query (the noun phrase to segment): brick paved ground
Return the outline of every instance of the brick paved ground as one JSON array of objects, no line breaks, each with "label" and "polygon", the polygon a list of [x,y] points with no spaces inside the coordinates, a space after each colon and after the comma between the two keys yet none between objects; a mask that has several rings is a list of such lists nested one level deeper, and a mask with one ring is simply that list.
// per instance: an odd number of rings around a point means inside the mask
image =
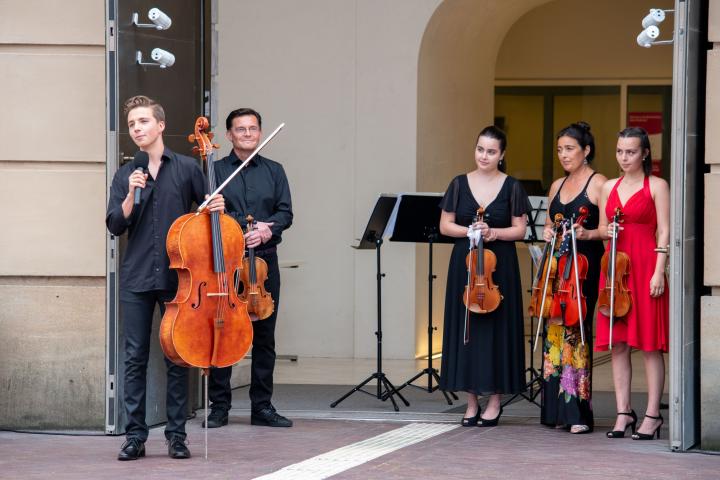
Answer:
[{"label": "brick paved ground", "polygon": [[[188,421],[188,431],[193,459],[182,461],[168,459],[161,428],[153,429],[147,444],[148,457],[134,462],[119,462],[115,459],[123,437],[91,436],[54,436],[0,432],[0,478],[5,479],[162,479],[251,479],[330,450],[398,428],[404,424],[399,422],[297,419],[292,429],[275,429],[250,426],[247,417],[233,412],[229,426],[210,431],[210,454],[208,462],[203,459],[204,443],[199,418]],[[720,456],[672,453],[668,450],[667,441],[636,442],[629,439],[607,440],[601,430],[588,435],[577,436],[539,426],[536,419],[508,417],[496,429],[460,428],[382,457],[333,477],[340,479],[403,479],[440,478],[447,479],[502,478],[562,479],[567,478],[720,478]],[[570,467],[577,462],[581,468]]]}]

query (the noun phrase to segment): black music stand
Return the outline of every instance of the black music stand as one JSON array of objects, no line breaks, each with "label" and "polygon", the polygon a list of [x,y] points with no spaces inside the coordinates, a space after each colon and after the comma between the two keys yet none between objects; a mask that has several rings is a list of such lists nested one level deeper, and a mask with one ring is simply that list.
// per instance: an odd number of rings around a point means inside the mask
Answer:
[{"label": "black music stand", "polygon": [[[390,241],[402,242],[427,243],[429,247],[428,270],[428,366],[396,389],[401,390],[407,386],[412,386],[431,393],[439,389],[438,385],[433,386],[433,377],[438,384],[440,380],[438,372],[432,365],[432,336],[437,327],[433,327],[432,316],[432,303],[433,281],[436,277],[433,273],[433,243],[454,243],[455,239],[439,234],[439,224],[441,209],[438,207],[443,194],[401,194],[388,228],[392,228]],[[412,382],[427,374],[427,387],[415,385]],[[441,390],[449,405],[453,404],[447,391]],[[450,392],[454,400],[458,399],[454,392]]]},{"label": "black music stand", "polygon": [[[375,249],[377,266],[376,282],[377,286],[377,329],[375,333],[377,345],[377,367],[376,371],[337,400],[330,404],[331,408],[335,407],[346,398],[358,391],[367,394],[383,401],[390,399],[396,412],[400,410],[393,396],[397,395],[407,407],[411,404],[403,397],[382,371],[382,362],[381,295],[381,281],[385,274],[381,273],[381,246],[383,242],[383,235],[397,201],[397,195],[383,194],[378,198],[359,245],[352,247],[358,249]],[[378,380],[376,394],[365,390],[361,388],[374,379]]]},{"label": "black music stand", "polygon": [[[529,196],[532,209],[528,216],[528,222],[526,234],[523,242],[532,246],[539,241],[538,230],[544,228],[547,210],[548,197],[538,196]],[[514,395],[503,403],[502,406],[509,404],[517,397],[521,397],[534,404],[539,407],[543,406],[535,400],[542,390],[543,379],[540,371],[534,367],[533,343],[533,335],[531,334],[528,343],[530,347],[530,365],[525,370],[527,382],[524,391]],[[532,255],[530,255],[531,288],[535,275],[535,264]],[[530,331],[535,333],[534,323],[538,318],[534,316],[530,316]],[[529,291],[532,295],[532,287]]]}]

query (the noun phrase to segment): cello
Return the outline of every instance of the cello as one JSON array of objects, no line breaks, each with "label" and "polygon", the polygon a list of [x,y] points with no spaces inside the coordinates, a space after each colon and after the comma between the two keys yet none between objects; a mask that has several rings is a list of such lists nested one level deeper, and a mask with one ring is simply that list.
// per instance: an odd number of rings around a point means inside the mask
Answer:
[{"label": "cello", "polygon": [[[170,227],[166,243],[171,268],[178,272],[178,288],[175,298],[168,302],[160,325],[160,345],[166,357],[175,364],[186,367],[200,367],[204,380],[205,426],[205,459],[208,455],[207,429],[208,403],[208,380],[210,367],[228,367],[240,361],[246,354],[252,343],[253,331],[246,303],[239,299],[235,288],[228,278],[241,268],[244,252],[244,236],[241,226],[227,214],[205,210],[180,216]],[[194,152],[199,153],[208,166],[209,188],[213,189],[215,182],[213,163],[215,146],[211,142],[212,134],[208,132],[209,122],[205,117],[199,117],[196,121],[193,134],[188,136],[189,142],[197,142]]]},{"label": "cello", "polygon": [[[497,264],[497,259],[493,251],[484,249],[482,237],[478,236],[477,242],[470,240],[470,250],[466,257],[466,263],[468,271],[468,278],[463,297],[463,301],[466,306],[464,344],[469,342],[468,328],[469,320],[469,312],[481,314],[489,313],[497,309],[502,299],[498,286],[494,284],[492,276]],[[483,220],[485,209],[481,205],[477,210],[473,223]]]},{"label": "cello", "polygon": [[562,319],[564,325],[570,327],[580,324],[581,340],[584,345],[584,319],[587,312],[586,299],[582,292],[582,282],[586,277],[588,269],[588,262],[585,256],[577,253],[577,246],[574,227],[583,224],[588,215],[588,208],[584,206],[579,209],[580,214],[576,222],[570,226],[570,234],[566,239],[561,250],[565,254],[559,259],[557,271],[561,272],[559,284],[553,296],[553,301],[551,311],[551,317]]},{"label": "cello", "polygon": [[622,210],[616,207],[612,220],[615,225],[611,239],[611,249],[603,254],[601,261],[601,275],[605,277],[605,285],[600,290],[598,298],[598,311],[609,318],[610,325],[609,340],[609,349],[612,349],[612,335],[614,319],[625,317],[632,307],[632,293],[628,287],[627,278],[629,274],[631,265],[629,256],[625,253],[617,250],[618,227],[622,220]]},{"label": "cello", "polygon": [[[170,227],[166,243],[171,268],[178,271],[178,290],[174,300],[167,302],[160,329],[160,344],[168,360],[181,366],[202,368],[205,376],[211,367],[228,367],[240,361],[246,354],[252,343],[253,332],[246,303],[239,298],[228,277],[241,269],[244,252],[244,236],[241,226],[227,214],[207,211],[182,215]],[[208,133],[209,121],[204,117],[198,117],[193,133],[187,139],[198,144],[194,149],[207,164],[210,190],[214,188],[214,146]]]},{"label": "cello", "polygon": [[[252,321],[263,320],[271,316],[274,311],[274,301],[270,293],[265,289],[264,285],[268,275],[268,267],[266,262],[261,258],[255,255],[254,248],[248,248],[248,255],[243,261],[243,267],[240,273],[239,280],[243,285],[243,289],[238,296],[241,300],[247,303],[248,312]],[[255,224],[255,220],[251,215],[247,215],[247,233],[251,232],[254,228]]]}]

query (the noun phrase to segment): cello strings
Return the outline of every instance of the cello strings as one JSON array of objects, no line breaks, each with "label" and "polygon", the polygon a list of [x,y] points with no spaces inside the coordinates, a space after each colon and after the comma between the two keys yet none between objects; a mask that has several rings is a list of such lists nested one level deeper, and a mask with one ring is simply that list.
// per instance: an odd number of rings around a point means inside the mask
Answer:
[{"label": "cello strings", "polygon": [[[215,212],[210,212],[210,218],[211,234],[213,249],[213,267],[216,274],[217,293],[223,295],[224,291],[222,283],[220,262],[225,260],[221,256],[223,252],[221,251],[222,241],[221,232],[219,226],[219,213]],[[214,170],[214,155],[213,144],[204,146],[209,150],[207,157],[208,181],[210,190],[214,190],[216,184]],[[221,302],[216,303],[216,316],[213,322],[214,328],[218,319],[222,318],[221,313]]]}]

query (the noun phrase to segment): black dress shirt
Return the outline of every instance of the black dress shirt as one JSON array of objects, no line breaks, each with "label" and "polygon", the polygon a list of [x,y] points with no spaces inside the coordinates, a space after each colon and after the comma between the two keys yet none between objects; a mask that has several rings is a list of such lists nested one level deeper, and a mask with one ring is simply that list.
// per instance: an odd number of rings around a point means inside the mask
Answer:
[{"label": "black dress shirt", "polygon": [[146,186],[141,193],[141,205],[134,207],[129,219],[124,217],[121,204],[129,192],[128,179],[135,167],[132,161],[118,169],[113,179],[107,210],[106,223],[108,230],[116,236],[128,231],[128,241],[123,256],[120,272],[120,288],[135,292],[142,292],[154,290],[177,290],[177,273],[169,268],[169,260],[166,250],[166,238],[170,227],[177,218],[191,211],[193,202],[199,204],[203,201],[207,188],[205,177],[196,160],[190,157],[178,154],[165,147],[157,177],[148,176]]},{"label": "black dress shirt", "polygon": [[[282,232],[291,226],[293,217],[290,191],[287,177],[281,164],[257,154],[248,164],[222,191],[225,201],[226,212],[238,221],[245,229],[247,223],[245,217],[249,214],[253,216],[256,221],[265,222],[275,222],[271,227],[272,235],[271,239],[266,243],[256,247],[256,251],[260,252],[265,249],[269,249],[280,243]],[[230,176],[238,166],[242,163],[232,150],[229,155],[214,163],[215,176],[218,186]]]}]

